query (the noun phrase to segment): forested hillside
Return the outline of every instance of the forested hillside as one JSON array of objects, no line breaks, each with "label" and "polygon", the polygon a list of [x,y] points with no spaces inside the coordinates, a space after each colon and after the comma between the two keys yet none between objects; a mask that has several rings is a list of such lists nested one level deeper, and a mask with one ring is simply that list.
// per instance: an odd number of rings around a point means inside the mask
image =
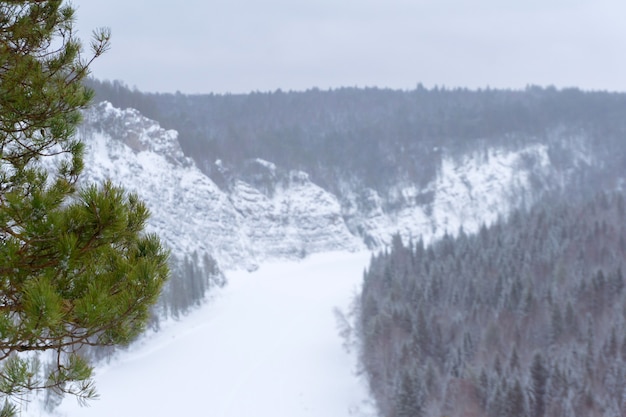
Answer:
[{"label": "forested hillside", "polygon": [[402,242],[396,237],[390,250],[373,257],[365,274],[360,306],[360,333],[364,368],[382,417],[454,416],[552,416],[623,416],[626,412],[626,295],[623,272],[626,253],[626,205],[623,193],[601,193],[588,201],[574,194],[565,202],[555,198],[544,200],[528,212],[519,211],[472,236],[460,231],[456,238],[448,236],[429,246],[419,242]]},{"label": "forested hillside", "polygon": [[341,195],[346,183],[374,189],[393,205],[389,190],[401,181],[424,186],[435,177],[444,156],[457,157],[470,152],[496,147],[513,150],[535,143],[550,144],[551,159],[565,168],[571,159],[571,141],[583,142],[591,147],[590,152],[605,160],[607,169],[625,164],[622,140],[626,131],[626,94],[534,87],[519,91],[505,90],[427,89],[420,86],[411,91],[347,88],[325,91],[314,89],[303,92],[254,93],[243,95],[197,95],[144,93],[129,89],[121,83],[91,80],[90,85],[96,90],[98,100],[110,100],[115,106],[136,108],[165,127],[179,131],[182,150],[219,184],[228,186],[230,170],[249,178],[255,175],[244,162],[256,158],[271,161],[283,170],[297,169],[309,173],[313,182],[334,193]]}]

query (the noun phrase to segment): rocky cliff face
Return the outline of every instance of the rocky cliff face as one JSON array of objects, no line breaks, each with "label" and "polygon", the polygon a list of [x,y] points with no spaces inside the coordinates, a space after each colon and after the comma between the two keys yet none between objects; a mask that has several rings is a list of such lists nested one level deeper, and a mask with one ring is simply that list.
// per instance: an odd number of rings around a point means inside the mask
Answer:
[{"label": "rocky cliff face", "polygon": [[439,171],[435,179],[424,188],[418,188],[411,184],[400,184],[390,193],[392,201],[386,201],[373,190],[362,193],[361,202],[352,197],[345,211],[345,216],[350,227],[356,234],[360,235],[369,246],[382,246],[390,243],[390,237],[395,233],[399,233],[405,241],[423,238],[426,242],[446,234],[456,234],[462,226],[466,232],[476,232],[482,223],[488,224],[513,209],[531,204],[536,197],[532,180],[554,176],[546,145],[536,144],[514,152],[495,149],[469,154],[457,159],[443,158]]},{"label": "rocky cliff face", "polygon": [[[146,202],[152,213],[149,225],[149,231],[158,233],[175,254],[207,253],[216,259],[222,268],[255,268],[263,259],[301,257],[308,253],[330,250],[355,250],[362,247],[361,241],[350,233],[342,218],[340,205],[336,198],[311,182],[304,172],[291,172],[288,178],[272,184],[273,189],[271,194],[239,179],[227,190],[222,190],[196,167],[192,160],[185,157],[178,143],[176,131],[161,129],[157,123],[144,117],[133,109],[119,110],[106,103],[101,103],[86,112],[81,134],[87,146],[84,179],[91,182],[100,182],[108,178],[135,192]],[[255,163],[271,179],[275,168],[269,163],[260,160]]]},{"label": "rocky cliff face", "polygon": [[540,191],[567,183],[575,166],[593,164],[582,139],[571,153],[567,167],[552,164],[549,145],[538,143],[514,151],[492,148],[454,158],[443,156],[436,178],[423,188],[402,180],[383,198],[376,191],[345,182],[340,195],[335,195],[313,183],[305,172],[283,170],[267,160],[256,159],[247,161],[246,166],[233,169],[216,160],[214,170],[221,170],[228,181],[218,186],[182,153],[175,131],[162,129],[157,122],[145,118],[135,109],[120,110],[103,101],[86,112],[81,135],[87,146],[85,180],[98,182],[108,178],[139,194],[153,212],[148,229],[159,234],[176,255],[209,253],[224,268],[254,268],[266,259],[303,257],[310,253],[338,250],[358,250],[366,247],[379,248],[389,243],[394,233],[400,233],[404,239],[431,239],[447,233],[456,233],[461,226],[470,232],[517,207],[531,204]]}]

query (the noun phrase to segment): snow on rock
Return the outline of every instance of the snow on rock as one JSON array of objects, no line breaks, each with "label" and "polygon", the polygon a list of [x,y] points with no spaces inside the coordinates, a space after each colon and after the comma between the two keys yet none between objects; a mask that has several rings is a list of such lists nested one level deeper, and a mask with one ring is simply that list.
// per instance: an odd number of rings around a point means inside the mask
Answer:
[{"label": "snow on rock", "polygon": [[[432,206],[434,235],[441,236],[446,232],[456,234],[461,226],[468,232],[477,232],[481,224],[491,224],[501,215],[506,214],[515,208],[520,207],[534,198],[530,180],[531,169],[534,174],[549,170],[550,164],[546,145],[533,145],[519,151],[513,152],[490,148],[485,154],[465,156],[457,163],[449,159],[444,159],[439,176],[434,187],[436,191]],[[529,159],[532,164],[525,164]]]},{"label": "snow on rock", "polygon": [[[206,252],[215,258],[224,270],[235,267],[253,269],[267,259],[283,258],[294,259],[313,253],[340,250],[359,250],[366,246],[373,249],[389,245],[393,234],[400,233],[404,240],[423,238],[427,242],[446,233],[456,234],[461,226],[468,232],[476,231],[482,223],[489,224],[517,207],[530,206],[542,189],[566,184],[573,173],[551,163],[548,143],[535,143],[516,150],[489,148],[455,157],[443,155],[437,176],[424,188],[409,182],[399,183],[383,196],[373,189],[360,189],[347,182],[337,197],[313,183],[306,172],[283,170],[271,162],[257,158],[247,161],[240,167],[227,167],[218,159],[214,166],[226,179],[220,188],[188,158],[184,156],[175,131],[162,129],[157,122],[147,119],[133,109],[120,110],[105,102],[86,112],[82,133],[88,148],[86,159],[86,178],[90,181],[101,181],[108,178],[138,193],[152,211],[149,229],[160,234],[175,254],[184,255],[194,252]],[[583,138],[575,137],[566,144],[571,154],[570,167],[592,163]],[[557,135],[551,142],[563,140]]]},{"label": "snow on rock", "polygon": [[373,190],[366,190],[361,196],[360,211],[352,209],[347,215],[351,229],[362,235],[369,247],[389,245],[392,234],[399,233],[404,241],[423,239],[428,242],[447,233],[455,235],[462,226],[466,232],[476,232],[481,224],[490,224],[500,216],[509,213],[512,209],[530,204],[535,197],[531,182],[531,176],[548,176],[551,169],[547,145],[537,144],[515,151],[508,151],[492,148],[483,153],[468,154],[456,159],[448,157],[443,158],[438,175],[426,188],[420,189],[411,184],[400,185],[390,193],[396,196],[395,209],[386,209],[384,200]]},{"label": "snow on rock", "polygon": [[243,181],[237,181],[230,196],[232,204],[245,220],[243,225],[250,240],[255,256],[259,257],[280,258],[303,257],[308,253],[313,253],[339,249],[356,249],[362,246],[354,236],[350,234],[342,219],[340,204],[334,196],[311,182],[306,174],[294,171],[287,186],[278,186],[270,197]]},{"label": "snow on rock", "polygon": [[108,103],[102,103],[86,113],[82,133],[86,147],[84,180],[99,183],[109,178],[116,184],[122,184],[127,190],[136,192],[146,203],[152,214],[148,226],[148,231],[158,233],[175,254],[181,255],[207,252],[224,264],[250,266],[248,241],[239,236],[238,222],[240,217],[230,204],[227,198],[210,179],[197,169],[191,160],[183,155],[175,131],[161,129],[156,123],[145,118],[133,109],[121,110],[115,109]]},{"label": "snow on rock", "polygon": [[[146,118],[133,109],[119,110],[109,103],[103,102],[86,112],[81,133],[86,146],[84,181],[101,182],[108,179],[138,194],[146,203],[152,213],[147,230],[159,234],[175,254],[183,256],[195,252],[208,253],[217,260],[223,269],[236,268],[255,269],[262,260],[270,258],[296,258],[306,254],[331,250],[357,250],[362,247],[358,239],[351,235],[341,218],[341,209],[336,198],[311,182],[305,173],[292,172],[292,180],[270,199],[253,186],[243,181],[238,181],[231,192],[224,192],[207,176],[199,170],[191,159],[184,156],[175,131],[162,129],[156,122]],[[268,162],[257,160],[265,169],[274,170],[275,166]]]}]

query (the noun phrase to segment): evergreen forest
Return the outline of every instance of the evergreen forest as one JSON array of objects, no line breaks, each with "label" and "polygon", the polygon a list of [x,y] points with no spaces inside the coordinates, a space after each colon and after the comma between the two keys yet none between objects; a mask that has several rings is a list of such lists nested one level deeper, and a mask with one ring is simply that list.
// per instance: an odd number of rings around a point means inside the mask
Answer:
[{"label": "evergreen forest", "polygon": [[623,416],[626,412],[626,295],[623,272],[626,253],[626,205],[623,193],[600,193],[589,199],[573,195],[567,201],[554,198],[546,199],[527,211],[518,211],[471,236],[460,230],[456,237],[448,236],[426,247],[422,242],[403,242],[396,236],[390,249],[373,257],[364,277],[364,284],[360,300],[359,329],[362,363],[381,415],[391,417],[448,416],[530,417]]}]

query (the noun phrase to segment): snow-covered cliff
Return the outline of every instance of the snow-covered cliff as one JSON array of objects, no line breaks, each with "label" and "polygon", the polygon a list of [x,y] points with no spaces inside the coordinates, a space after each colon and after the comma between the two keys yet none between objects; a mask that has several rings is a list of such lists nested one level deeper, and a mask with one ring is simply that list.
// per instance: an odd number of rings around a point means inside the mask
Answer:
[{"label": "snow-covered cliff", "polygon": [[[208,253],[216,259],[222,268],[241,268],[254,269],[263,259],[302,256],[309,253],[331,250],[356,250],[363,246],[359,240],[349,232],[342,219],[340,206],[336,198],[311,182],[305,173],[293,172],[289,182],[276,189],[271,198],[244,181],[238,181],[230,192],[224,192],[195,166],[192,160],[183,155],[175,131],[162,129],[157,123],[146,118],[133,109],[120,110],[105,101],[86,112],[81,134],[87,148],[84,179],[91,182],[100,182],[108,178],[135,192],[146,202],[152,213],[149,223],[149,231],[158,233],[175,254]],[[272,164],[266,164],[269,171]]]},{"label": "snow-covered cliff", "polygon": [[[552,166],[547,144],[536,143],[514,151],[494,148],[453,158],[444,155],[437,176],[425,188],[400,181],[390,193],[394,201],[381,197],[375,190],[346,186],[343,195],[335,195],[313,183],[306,172],[282,170],[271,162],[259,159],[248,161],[248,171],[254,171],[254,176],[231,173],[228,186],[219,187],[183,154],[175,131],[162,129],[157,122],[147,119],[134,109],[119,110],[105,101],[87,111],[81,134],[87,146],[85,180],[98,182],[108,178],[139,194],[153,213],[148,229],[159,234],[175,254],[207,253],[214,257],[222,268],[253,268],[266,259],[303,257],[311,253],[381,247],[388,243],[395,232],[407,239],[431,239],[447,233],[456,233],[462,225],[466,231],[475,231],[483,223],[489,223],[514,208],[531,203],[535,196],[536,182],[566,182],[565,173]],[[576,157],[583,163],[592,163],[582,144]],[[214,168],[221,169],[219,160]]]},{"label": "snow-covered cliff", "polygon": [[552,176],[552,171],[546,145],[537,144],[514,152],[490,148],[486,153],[473,153],[458,159],[444,157],[436,177],[428,186],[421,189],[412,184],[400,184],[393,190],[395,210],[384,209],[389,204],[373,190],[366,190],[365,205],[361,194],[360,206],[353,196],[346,216],[351,227],[371,246],[383,246],[389,244],[392,234],[399,233],[405,241],[421,238],[428,242],[447,233],[455,235],[461,227],[467,232],[476,232],[482,224],[489,224],[514,209],[531,203],[535,197],[530,177],[539,178]]}]

